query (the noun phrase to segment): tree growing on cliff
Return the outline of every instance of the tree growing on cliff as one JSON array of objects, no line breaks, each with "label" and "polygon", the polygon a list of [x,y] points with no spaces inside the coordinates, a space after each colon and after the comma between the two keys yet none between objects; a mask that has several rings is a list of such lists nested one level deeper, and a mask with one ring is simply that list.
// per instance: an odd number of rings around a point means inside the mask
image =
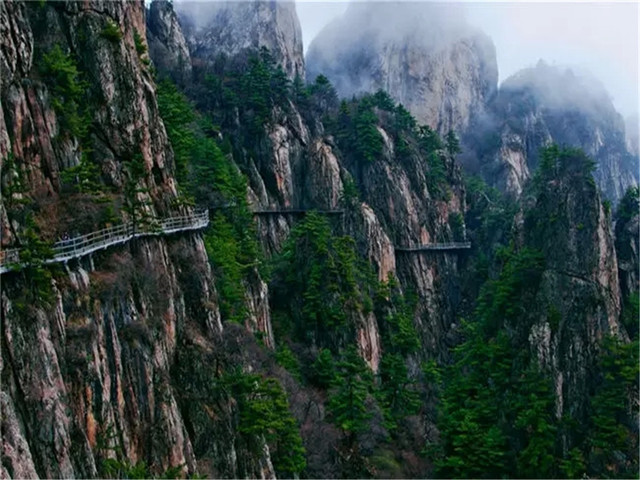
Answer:
[{"label": "tree growing on cliff", "polygon": [[385,425],[387,429],[392,430],[396,429],[400,420],[417,413],[421,404],[416,388],[416,382],[409,379],[408,373],[404,358],[398,354],[391,353],[383,355],[380,365],[380,384],[377,395],[385,417]]},{"label": "tree growing on cliff", "polygon": [[154,220],[148,212],[150,205],[148,198],[147,200],[148,189],[143,186],[143,182],[147,175],[143,158],[141,154],[137,152],[124,166],[126,176],[124,188],[124,202],[122,210],[129,215],[130,220],[133,225],[134,232],[141,231],[153,227]]},{"label": "tree growing on cliff", "polygon": [[335,387],[329,399],[328,406],[333,423],[341,429],[348,445],[354,445],[357,434],[368,429],[367,424],[372,416],[365,405],[372,379],[370,371],[358,353],[356,347],[350,346],[346,350],[337,365],[338,375],[335,382]]},{"label": "tree growing on cliff", "polygon": [[631,187],[626,191],[617,208],[617,218],[623,221],[627,221],[640,213],[640,189],[637,187]]},{"label": "tree growing on cliff", "polygon": [[460,143],[458,138],[454,131],[450,130],[445,137],[445,143],[446,149],[450,156],[454,156],[461,152]]},{"label": "tree growing on cliff", "polygon": [[354,315],[365,310],[371,303],[372,284],[369,270],[357,253],[353,238],[333,235],[328,218],[312,213],[295,226],[280,255],[275,259],[272,304],[274,311],[280,311],[293,320],[295,340],[312,343],[335,352],[353,327],[349,320]]},{"label": "tree growing on cliff", "polygon": [[588,473],[597,476],[629,477],[638,475],[638,437],[637,428],[638,412],[633,397],[637,398],[638,386],[638,379],[640,372],[637,340],[626,344],[613,337],[608,337],[603,340],[598,365],[599,369],[597,381],[593,388],[594,394],[590,400],[591,414],[590,434],[588,441],[589,449],[588,454],[589,464]]},{"label": "tree growing on cliff", "polygon": [[47,52],[43,54],[40,64],[40,72],[51,94],[51,103],[60,121],[60,134],[67,133],[79,139],[82,144],[88,132],[89,117],[86,107],[85,94],[89,84],[84,81],[75,61],[71,55],[64,52],[57,43]]}]

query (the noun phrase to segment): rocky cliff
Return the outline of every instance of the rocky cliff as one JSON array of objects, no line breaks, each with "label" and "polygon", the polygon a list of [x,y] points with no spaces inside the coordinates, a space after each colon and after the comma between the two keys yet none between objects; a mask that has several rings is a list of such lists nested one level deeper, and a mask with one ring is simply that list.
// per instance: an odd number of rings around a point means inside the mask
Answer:
[{"label": "rocky cliff", "polygon": [[596,185],[591,178],[589,160],[583,153],[552,150],[545,153],[544,163],[531,189],[531,197],[526,201],[521,234],[525,245],[543,253],[545,262],[536,299],[538,320],[533,324],[529,333],[530,344],[541,365],[554,373],[557,415],[585,419],[587,400],[583,394],[589,390],[589,372],[594,368],[595,354],[603,337],[611,335],[626,339],[628,335],[620,323],[620,290],[610,210],[605,209]]},{"label": "rocky cliff", "polygon": [[190,56],[187,44],[178,21],[178,17],[169,2],[156,1],[151,3],[146,15],[147,39],[149,50],[149,54],[154,60],[154,65],[161,74],[171,75],[176,82],[183,85],[190,81],[192,69]]},{"label": "rocky cliff", "polygon": [[640,216],[638,212],[640,205],[638,201],[638,190],[637,187],[628,190],[620,203],[616,212],[615,225],[616,253],[619,267],[622,297],[626,303],[637,298],[640,291],[640,280],[638,276],[640,252],[639,248],[640,228]]},{"label": "rocky cliff", "polygon": [[[204,350],[213,350],[223,331],[205,245],[197,232],[162,238],[140,239],[52,269],[37,266],[2,275],[2,478],[122,476],[132,466],[157,476],[171,467],[181,475],[201,470],[212,476],[274,475],[267,453],[253,457],[235,452],[233,432],[209,443],[216,448],[217,467],[198,466],[197,434],[185,420],[182,395],[196,380],[190,376],[174,377],[177,352],[194,343]],[[143,2],[115,2],[84,4],[73,2],[40,3],[3,2],[0,6],[2,28],[0,142],[3,166],[2,247],[19,247],[33,261],[47,252],[37,247],[56,240],[65,232],[81,234],[143,214],[149,218],[189,212],[178,200],[173,153],[159,115],[154,82],[144,59],[145,29]],[[230,418],[233,405],[219,408],[220,418]],[[238,457],[246,457],[239,466]]]},{"label": "rocky cliff", "polygon": [[605,197],[614,203],[618,202],[628,187],[638,184],[638,157],[627,149],[624,123],[621,116],[617,113],[603,87],[587,76],[578,74],[540,62],[536,67],[523,70],[503,82],[497,95],[489,107],[490,115],[479,120],[469,134],[469,144],[474,153],[479,153],[481,158],[475,160],[465,159],[469,165],[482,169],[488,181],[502,190],[517,195],[521,192],[524,184],[538,165],[540,148],[553,142],[563,145],[580,147],[596,161],[598,166],[594,174],[596,180]]},{"label": "rocky cliff", "polygon": [[243,1],[239,2],[177,3],[176,7],[193,58],[212,63],[221,55],[231,58],[242,58],[261,47],[266,47],[291,79],[297,75],[304,78],[304,66],[301,28],[298,20],[294,2],[288,1],[265,2],[261,1]]},{"label": "rocky cliff", "polygon": [[[170,3],[151,4],[145,22],[143,2],[34,4],[7,2],[0,4],[0,17],[10,34],[2,36],[0,146],[2,157],[2,246],[20,248],[29,268],[2,274],[2,477],[107,477],[202,474],[213,477],[425,477],[443,462],[431,448],[447,430],[438,396],[457,381],[447,368],[466,334],[461,315],[473,320],[488,301],[479,286],[496,287],[498,308],[491,317],[515,352],[529,354],[553,386],[554,415],[592,430],[590,412],[602,339],[610,334],[625,343],[630,335],[620,323],[620,283],[638,281],[618,275],[610,215],[590,177],[589,160],[575,152],[552,151],[538,177],[525,188],[522,202],[506,208],[487,187],[465,186],[456,157],[457,141],[422,125],[384,91],[340,103],[334,87],[322,76],[309,85],[286,81],[280,66],[290,75],[301,74],[298,50],[282,44],[283,32],[300,30],[288,5],[257,2],[218,6],[214,17],[176,18]],[[154,218],[191,212],[193,204],[210,209],[211,226],[204,231],[143,238],[55,267],[43,266],[48,244],[67,232],[83,233],[124,221],[153,222]],[[534,252],[534,282],[494,277],[507,251]],[[473,249],[413,251],[412,247],[467,240],[466,212]],[[565,461],[577,435],[559,431],[558,458]],[[465,113],[448,113],[438,129],[472,115],[468,96]],[[155,78],[146,54],[145,23],[156,43],[148,52],[159,74]],[[493,389],[505,362],[500,356],[497,367],[482,378]],[[524,403],[537,407],[546,397],[535,391]],[[245,14],[256,33],[234,28]],[[185,41],[190,46],[191,74],[184,67]],[[493,363],[469,357],[473,364],[494,367]],[[518,416],[517,428],[534,429]],[[481,344],[489,350],[499,343],[491,339]],[[478,394],[475,383],[464,404]],[[529,275],[526,254],[522,276]],[[218,62],[221,52],[232,61]]]},{"label": "rocky cliff", "polygon": [[326,75],[336,87],[340,96],[348,98],[355,94],[383,89],[410,110],[420,123],[426,124],[443,134],[450,130],[465,131],[473,115],[478,115],[495,92],[497,83],[497,67],[494,47],[490,39],[480,32],[472,29],[461,20],[461,12],[452,13],[449,8],[431,4],[403,3],[378,4],[356,3],[349,6],[343,17],[328,25],[312,42],[306,57],[308,80],[313,81],[318,74]]}]

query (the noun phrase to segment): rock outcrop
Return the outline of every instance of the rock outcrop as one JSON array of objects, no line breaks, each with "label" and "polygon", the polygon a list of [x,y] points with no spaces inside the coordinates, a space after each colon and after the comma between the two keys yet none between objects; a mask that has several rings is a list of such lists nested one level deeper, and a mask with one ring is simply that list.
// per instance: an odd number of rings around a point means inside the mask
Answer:
[{"label": "rock outcrop", "polygon": [[526,194],[523,221],[519,227],[523,244],[542,253],[545,260],[541,279],[534,303],[529,312],[533,320],[528,336],[532,354],[554,376],[557,416],[570,415],[576,418],[585,418],[587,412],[590,371],[594,367],[600,343],[605,336],[616,336],[624,340],[628,337],[620,324],[621,305],[617,263],[611,221],[611,212],[604,207],[597,187],[591,177],[588,158],[583,155],[563,153],[556,157]]},{"label": "rock outcrop", "polygon": [[[216,470],[204,469],[194,449],[195,438],[184,418],[181,395],[194,381],[194,376],[173,377],[176,354],[188,344],[213,349],[223,331],[212,276],[202,238],[198,232],[162,238],[139,239],[65,264],[51,274],[38,266],[2,275],[2,332],[2,478],[84,478],[104,476],[108,458],[122,466],[146,462],[157,476],[172,466],[186,475],[205,470],[211,476],[274,476],[266,460],[236,452],[232,434],[214,440],[219,456]],[[0,7],[1,40],[0,57],[0,150],[3,168],[2,247],[30,248],[30,234],[42,241],[55,241],[64,230],[85,233],[104,224],[103,215],[129,200],[153,217],[189,209],[176,205],[177,196],[173,155],[157,106],[153,79],[135,44],[145,44],[144,4],[140,2],[75,3],[1,2]],[[91,163],[91,176],[100,194],[77,192],[64,177],[66,169]],[[133,161],[141,167],[133,197],[129,186]],[[84,115],[81,121],[90,126],[85,135],[73,120]],[[119,221],[111,211],[106,222]],[[80,93],[72,88],[83,81]],[[232,405],[220,416],[231,415]],[[238,457],[247,458],[240,468]]]},{"label": "rock outcrop", "polygon": [[296,76],[305,77],[301,29],[295,8],[295,3],[291,1],[250,1],[230,2],[180,3],[175,5],[193,58],[212,63],[221,55],[231,59],[244,60],[248,53],[255,53],[260,47],[266,47],[276,61],[292,80]]},{"label": "rock outcrop", "polygon": [[479,114],[496,90],[498,73],[493,43],[487,36],[454,19],[456,15],[440,6],[431,4],[397,3],[374,4],[353,2],[342,17],[328,25],[313,41],[306,56],[308,81],[313,81],[318,74],[326,75],[335,86],[340,96],[349,98],[353,95],[383,89],[410,110],[420,123],[428,125],[445,135],[449,130],[465,131],[472,117]]},{"label": "rock outcrop", "polygon": [[[605,197],[614,203],[618,202],[628,187],[638,184],[638,157],[627,149],[624,123],[621,116],[617,113],[603,87],[586,76],[539,62],[536,67],[523,70],[503,82],[497,95],[488,108],[490,115],[479,118],[467,135],[468,155],[462,159],[471,167],[481,169],[488,182],[507,192],[516,196],[520,194],[527,179],[531,177],[538,164],[538,151],[551,142],[581,148],[596,161],[597,167],[594,176]],[[472,160],[473,155],[481,157]]]},{"label": "rock outcrop", "polygon": [[633,297],[637,297],[640,293],[640,279],[639,275],[640,267],[640,216],[637,189],[626,192],[616,214],[615,224],[616,254],[619,268],[621,293],[624,301],[628,301]]},{"label": "rock outcrop", "polygon": [[147,40],[149,47],[149,53],[158,72],[168,75],[179,84],[183,85],[189,82],[192,73],[191,60],[187,44],[172,5],[169,1],[153,1],[147,11],[146,23],[147,27]]}]

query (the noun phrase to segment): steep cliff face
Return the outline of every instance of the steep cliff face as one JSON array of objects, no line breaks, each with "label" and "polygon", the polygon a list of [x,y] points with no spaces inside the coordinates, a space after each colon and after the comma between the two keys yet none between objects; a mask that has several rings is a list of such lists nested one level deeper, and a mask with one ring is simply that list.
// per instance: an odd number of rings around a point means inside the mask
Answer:
[{"label": "steep cliff face", "polygon": [[[193,442],[197,438],[185,423],[179,395],[194,378],[173,376],[176,353],[185,345],[196,344],[211,350],[222,330],[212,276],[202,239],[196,232],[166,238],[140,239],[78,260],[51,271],[40,266],[2,275],[2,478],[45,477],[96,477],[125,474],[117,468],[146,462],[156,475],[173,466],[187,474],[199,470]],[[63,1],[50,4],[3,2],[0,7],[2,29],[0,143],[3,164],[2,245],[33,250],[32,235],[42,241],[55,241],[62,232],[85,233],[120,219],[114,212],[128,201],[139,212],[158,217],[188,211],[176,205],[177,195],[172,151],[156,104],[154,83],[136,44],[146,43],[143,2],[115,2],[84,4]],[[219,464],[209,475],[274,475],[268,463],[268,451],[238,466],[232,433],[213,441],[219,452]],[[89,193],[73,182],[80,177],[94,185]],[[139,167],[135,190],[130,190],[132,164]],[[219,417],[228,419],[234,407],[228,404]],[[74,177],[68,179],[64,173],[74,166]],[[83,81],[81,91],[72,90]]]},{"label": "steep cliff face", "polygon": [[577,152],[546,153],[545,164],[531,189],[533,194],[526,203],[521,230],[524,245],[542,252],[545,262],[536,297],[535,318],[528,335],[532,353],[544,367],[554,374],[557,415],[584,419],[590,382],[589,373],[595,363],[600,343],[605,336],[612,335],[626,340],[627,334],[620,324],[620,291],[610,212],[604,208],[597,188],[590,176],[588,158]]},{"label": "steep cliff face", "polygon": [[595,160],[598,167],[594,174],[596,181],[606,197],[614,203],[618,202],[628,187],[636,185],[638,181],[638,157],[627,149],[624,122],[615,109],[603,88],[588,78],[540,62],[536,67],[524,70],[504,81],[497,96],[490,106],[491,115],[482,119],[471,132],[470,149],[481,152],[480,165],[490,183],[513,195],[519,195],[525,182],[538,165],[538,153],[541,148],[552,142],[581,148]]},{"label": "steep cliff face", "polygon": [[268,48],[276,61],[291,79],[297,75],[304,78],[304,65],[301,28],[298,20],[294,2],[286,1],[265,2],[261,1],[236,2],[182,3],[175,4],[177,11],[181,18],[182,26],[193,58],[212,63],[221,55],[240,59],[262,47]]},{"label": "steep cliff face", "polygon": [[[0,4],[3,33],[0,54],[2,186],[2,246],[38,253],[64,232],[84,233],[120,221],[190,212],[191,198],[212,210],[212,227],[204,232],[138,239],[52,269],[39,265],[2,275],[2,477],[121,477],[151,466],[145,475],[201,473],[213,477],[308,477],[429,476],[433,467],[416,453],[436,437],[434,384],[440,382],[436,363],[448,364],[461,331],[456,325],[463,306],[478,304],[461,286],[476,281],[463,272],[474,250],[412,251],[407,247],[466,240],[466,197],[453,138],[443,141],[382,92],[340,103],[331,84],[321,79],[308,86],[284,80],[278,64],[291,76],[302,73],[297,39],[287,45],[284,33],[299,30],[290,4],[256,2],[218,5],[202,25],[189,24],[184,36],[169,3],[151,4],[147,26],[156,44],[148,49],[154,64],[184,89],[163,80],[156,85],[146,61],[144,3],[5,3]],[[546,261],[522,303],[508,302],[504,331],[522,338],[512,348],[529,351],[555,385],[556,416],[581,421],[588,415],[589,378],[604,335],[628,339],[620,320],[620,286],[638,285],[631,271],[619,277],[609,214],[589,176],[589,161],[574,153],[550,156],[541,175],[524,193],[512,249],[539,252]],[[454,88],[462,103],[430,112],[438,129],[463,128],[490,88]],[[445,48],[441,62],[464,65],[476,52],[463,35]],[[454,68],[433,84],[447,84],[449,73],[473,82],[492,76],[490,62],[466,76]],[[621,234],[618,260],[637,257],[637,243]],[[503,225],[484,236],[494,239],[510,227]],[[250,20],[247,34],[237,28],[243,15]],[[619,228],[637,230],[637,216]],[[221,52],[240,61],[216,62]],[[180,59],[194,57],[191,74]],[[512,158],[523,170],[529,157]],[[497,202],[483,193],[475,196],[492,205]],[[257,51],[262,45],[271,48],[271,57]],[[488,263],[480,251],[475,264]],[[519,293],[508,283],[507,294]]]},{"label": "steep cliff face", "polygon": [[638,188],[627,190],[616,212],[615,225],[616,251],[620,275],[620,284],[623,300],[628,301],[639,295],[640,287],[640,280],[638,275],[640,254],[640,216],[638,212],[640,205],[638,199]]},{"label": "steep cliff face", "polygon": [[401,3],[370,4],[355,3],[349,6],[344,16],[326,27],[311,43],[306,59],[308,80],[313,81],[318,74],[326,75],[333,83],[341,97],[349,98],[353,95],[382,89],[408,108],[420,123],[426,124],[443,134],[450,130],[465,131],[472,117],[482,111],[485,104],[495,93],[497,82],[497,68],[494,46],[489,38],[454,19],[456,15],[436,5]]},{"label": "steep cliff face", "polygon": [[184,85],[190,80],[192,71],[190,55],[187,44],[178,21],[178,18],[171,5],[168,1],[155,1],[150,4],[146,17],[147,37],[150,57],[154,59],[154,65],[161,74],[169,75],[178,83]]},{"label": "steep cliff face", "polygon": [[627,148],[633,155],[640,156],[640,145],[639,141],[640,137],[640,122],[638,114],[625,118],[626,137],[627,143]]}]

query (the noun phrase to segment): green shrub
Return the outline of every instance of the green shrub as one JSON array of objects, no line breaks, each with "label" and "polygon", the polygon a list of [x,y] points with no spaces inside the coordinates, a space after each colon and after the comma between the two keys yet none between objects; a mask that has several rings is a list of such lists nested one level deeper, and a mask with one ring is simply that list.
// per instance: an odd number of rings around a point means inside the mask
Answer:
[{"label": "green shrub", "polygon": [[123,36],[122,32],[120,28],[116,23],[111,20],[108,20],[105,26],[102,30],[100,35],[104,38],[113,43],[117,43],[121,40]]},{"label": "green shrub", "polygon": [[300,366],[299,361],[291,350],[287,345],[281,345],[276,351],[275,355],[277,363],[283,367],[297,379],[301,381]]},{"label": "green shrub", "polygon": [[143,55],[147,52],[147,48],[145,44],[144,40],[137,30],[134,30],[134,42],[136,51],[139,57]]},{"label": "green shrub", "polygon": [[59,45],[55,45],[51,50],[43,55],[40,67],[40,72],[51,93],[51,103],[59,117],[62,131],[66,130],[73,136],[77,137],[81,141],[87,136],[89,120],[86,99],[86,92],[88,85],[82,78],[75,62],[70,55],[66,54]]}]

